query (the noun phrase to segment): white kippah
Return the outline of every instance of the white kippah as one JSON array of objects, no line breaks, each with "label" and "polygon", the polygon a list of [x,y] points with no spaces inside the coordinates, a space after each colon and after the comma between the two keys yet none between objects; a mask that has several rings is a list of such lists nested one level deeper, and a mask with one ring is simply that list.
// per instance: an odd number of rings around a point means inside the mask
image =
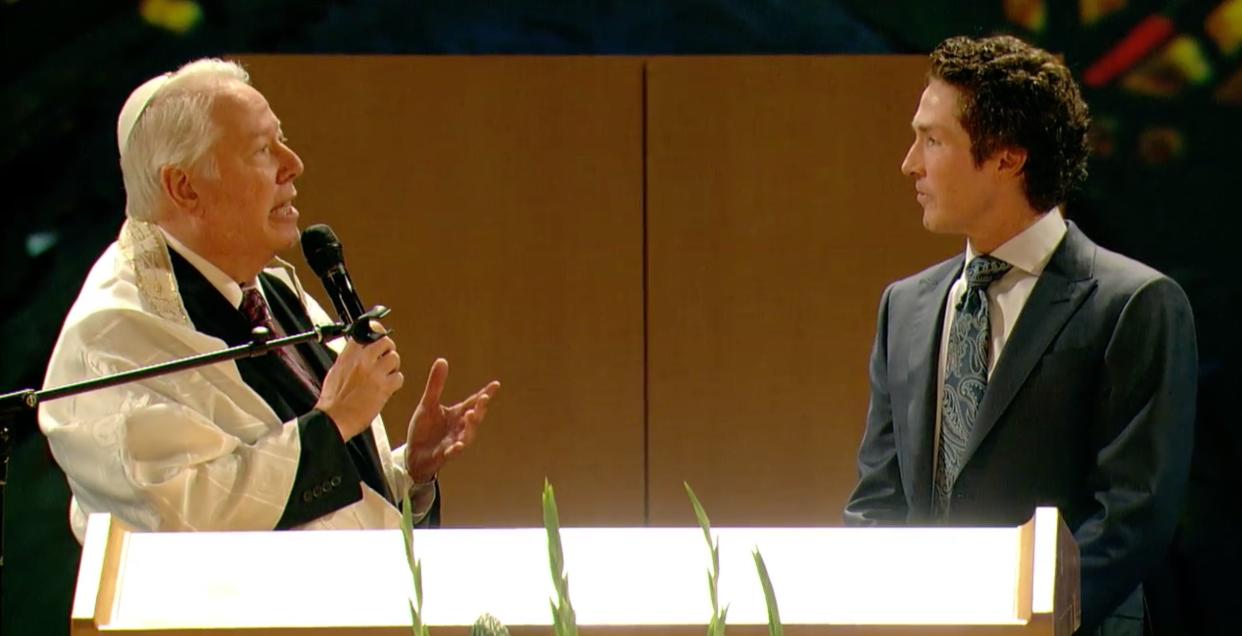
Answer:
[{"label": "white kippah", "polygon": [[159,90],[171,79],[172,73],[165,73],[146,81],[132,92],[121,109],[117,122],[117,139],[119,152],[122,158],[125,156],[132,131],[144,111]]}]

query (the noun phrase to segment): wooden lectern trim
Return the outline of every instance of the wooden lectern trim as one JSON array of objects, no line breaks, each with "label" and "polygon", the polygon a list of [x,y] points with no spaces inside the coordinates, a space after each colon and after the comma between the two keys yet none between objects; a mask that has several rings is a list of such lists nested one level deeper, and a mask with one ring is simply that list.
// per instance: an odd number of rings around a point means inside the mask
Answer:
[{"label": "wooden lectern trim", "polygon": [[1035,536],[1038,513],[1019,528],[1019,542],[1017,594],[1015,596],[1015,616],[1021,620],[1029,623],[1032,619],[1033,596],[1035,592],[1034,583],[1034,576],[1036,548]]},{"label": "wooden lectern trim", "polygon": [[71,635],[99,634],[100,629],[110,624],[116,595],[116,586],[126,541],[131,531],[126,525],[105,514],[97,514],[90,517],[84,540],[74,604],[71,616]]}]

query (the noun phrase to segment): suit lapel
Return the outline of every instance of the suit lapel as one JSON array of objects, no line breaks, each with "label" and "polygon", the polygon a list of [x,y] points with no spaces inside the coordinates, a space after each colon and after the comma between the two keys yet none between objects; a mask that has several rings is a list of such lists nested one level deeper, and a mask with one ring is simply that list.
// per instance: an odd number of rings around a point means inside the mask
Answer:
[{"label": "suit lapel", "polygon": [[912,468],[907,486],[912,510],[924,516],[931,508],[931,488],[909,488],[914,484],[930,484],[933,470],[934,440],[936,416],[939,348],[941,343],[946,300],[953,283],[960,275],[963,257],[959,256],[929,273],[918,282],[918,294],[909,324],[903,326],[905,347],[909,355],[907,363],[909,389],[911,394],[907,409],[908,434],[902,444],[905,454],[903,464]]},{"label": "suit lapel", "polygon": [[[313,330],[313,324],[293,290],[272,274],[262,273],[260,278],[274,315],[289,334]],[[346,442],[346,446],[362,478],[373,489],[392,502],[396,502],[384,474],[384,469],[372,431],[368,428]],[[322,381],[335,360],[333,352],[322,344],[314,341],[297,346],[298,351]]]},{"label": "suit lapel", "polygon": [[1034,287],[1008,339],[989,382],[962,459],[963,465],[967,462],[1001,417],[1036,365],[1063,327],[1096,285],[1092,272],[1095,248],[1072,223],[1068,223],[1067,232]]},{"label": "suit lapel", "polygon": [[[175,274],[188,315],[197,330],[225,341],[231,346],[247,343],[251,340],[249,322],[196,268],[173,250],[169,252]],[[238,359],[236,363],[243,382],[262,398],[282,421],[289,421],[312,410],[318,399],[278,357],[269,355]],[[279,279],[263,272],[259,277],[275,321],[290,335],[312,329],[312,324],[295,293]],[[369,486],[390,501],[394,499],[384,475],[384,469],[372,431],[368,429],[345,443],[351,458],[360,475]],[[297,347],[321,381],[335,359],[331,351],[320,343],[312,342]]]},{"label": "suit lapel", "polygon": [[[250,324],[242,314],[192,265],[173,250],[169,250],[170,258],[187,313],[197,330],[225,341],[231,347],[251,342]],[[282,421],[292,419],[312,408],[316,399],[293,374],[286,370],[283,363],[272,354],[263,356],[238,359],[236,364],[243,381],[263,399]]]},{"label": "suit lapel", "polygon": [[[274,316],[289,335],[313,330],[315,326],[305,312],[295,292],[277,277],[264,271],[259,277]],[[312,341],[295,347],[304,360],[321,381],[336,359],[335,354],[326,346],[316,341]]]}]

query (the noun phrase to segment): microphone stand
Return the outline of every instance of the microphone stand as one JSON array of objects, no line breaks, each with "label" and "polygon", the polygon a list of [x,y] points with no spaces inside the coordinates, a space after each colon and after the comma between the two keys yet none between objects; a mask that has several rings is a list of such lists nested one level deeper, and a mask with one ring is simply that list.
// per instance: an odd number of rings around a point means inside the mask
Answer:
[{"label": "microphone stand", "polygon": [[252,329],[252,342],[225,349],[43,390],[25,389],[0,395],[0,571],[4,566],[3,513],[4,491],[7,484],[8,465],[15,437],[15,422],[20,418],[34,415],[40,403],[217,363],[265,355],[274,350],[311,341],[326,343],[346,335],[359,342],[370,342],[381,336],[371,325],[371,321],[385,317],[390,311],[386,306],[378,305],[348,325],[336,323],[316,327],[312,330],[272,340],[269,330],[263,326]]},{"label": "microphone stand", "polygon": [[[223,350],[202,354],[44,390],[25,389],[0,395],[0,417],[8,418],[24,412],[35,410],[41,402],[58,399],[97,390],[221,362],[264,355],[273,350],[314,340],[328,342],[345,334],[343,325],[333,324],[302,333],[277,339],[267,339],[270,335],[265,327],[257,327],[252,332],[253,341]],[[0,443],[7,444],[0,449],[7,461],[11,431],[5,426],[0,432]],[[7,425],[9,421],[4,421],[0,426]]]}]

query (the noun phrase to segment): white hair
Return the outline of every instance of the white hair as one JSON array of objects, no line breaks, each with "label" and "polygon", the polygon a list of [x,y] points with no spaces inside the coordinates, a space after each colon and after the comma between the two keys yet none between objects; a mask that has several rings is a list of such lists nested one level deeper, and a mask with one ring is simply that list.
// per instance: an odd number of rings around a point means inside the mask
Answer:
[{"label": "white hair", "polygon": [[131,219],[154,222],[161,189],[161,171],[166,165],[185,169],[198,168],[206,175],[215,174],[216,166],[207,153],[219,134],[211,118],[212,105],[222,86],[231,81],[239,81],[249,86],[249,75],[238,63],[215,58],[204,58],[187,63],[169,75],[140,111],[126,139],[121,139],[121,169],[127,197],[126,213]]}]

